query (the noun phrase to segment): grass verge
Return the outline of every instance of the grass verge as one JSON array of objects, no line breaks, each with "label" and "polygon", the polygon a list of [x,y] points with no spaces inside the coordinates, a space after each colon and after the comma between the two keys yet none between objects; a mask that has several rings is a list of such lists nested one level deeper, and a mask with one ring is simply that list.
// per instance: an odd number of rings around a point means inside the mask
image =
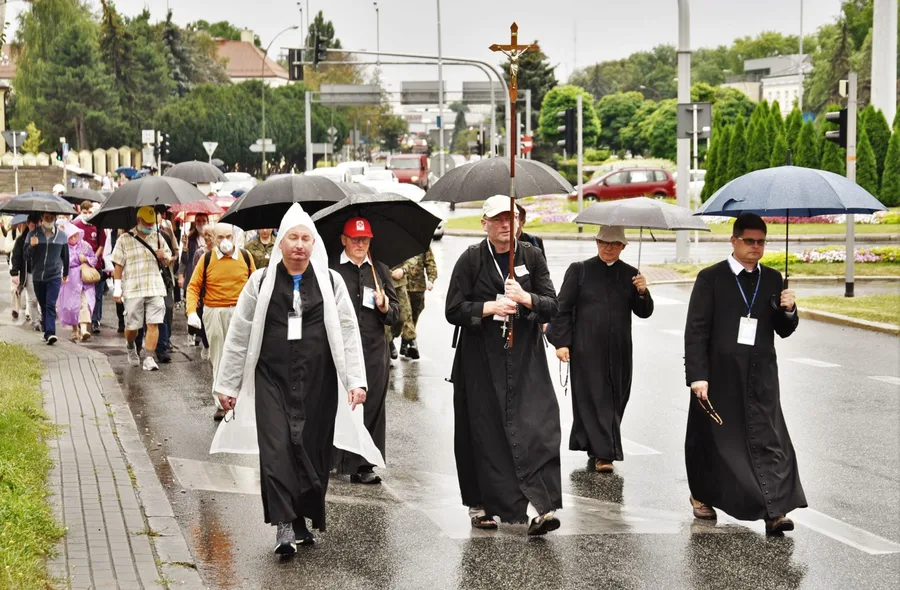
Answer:
[{"label": "grass verge", "polygon": [[[792,224],[790,228],[790,235],[842,235],[846,233],[846,224]],[[526,232],[537,235],[546,234],[573,234],[578,232],[578,225],[571,223],[550,223],[528,222],[526,226]],[[481,230],[480,215],[452,218],[445,223],[445,229],[452,230]],[[895,234],[900,233],[900,224],[855,224],[855,234]],[[710,224],[711,233],[717,235],[730,235],[732,231],[732,223]],[[785,236],[785,226],[777,224],[768,224],[768,236]],[[654,235],[670,234],[675,232],[653,230]],[[626,230],[629,236],[638,236],[638,230]],[[587,225],[584,231],[590,233],[596,233]],[[650,239],[649,231],[644,230],[644,238]]]},{"label": "grass verge", "polygon": [[[789,266],[790,277],[821,277],[844,276],[845,272],[845,263],[794,263]],[[854,276],[900,276],[900,264],[885,262],[876,262],[872,263],[858,263],[854,265]],[[707,264],[670,264],[659,266],[672,269],[688,277],[696,277],[700,270],[711,265]],[[774,267],[783,273],[783,266]]]},{"label": "grass verge", "polygon": [[48,499],[47,475],[52,464],[46,439],[55,433],[55,427],[48,422],[42,408],[42,397],[39,385],[43,368],[40,360],[22,348],[0,342],[0,375],[4,376],[0,384],[0,588],[52,588],[51,580],[46,568],[46,557],[52,552],[54,544],[65,533],[53,519]]},{"label": "grass verge", "polygon": [[880,294],[848,298],[841,296],[822,296],[804,297],[798,303],[803,308],[834,313],[860,319],[896,325],[900,325],[900,294]]}]

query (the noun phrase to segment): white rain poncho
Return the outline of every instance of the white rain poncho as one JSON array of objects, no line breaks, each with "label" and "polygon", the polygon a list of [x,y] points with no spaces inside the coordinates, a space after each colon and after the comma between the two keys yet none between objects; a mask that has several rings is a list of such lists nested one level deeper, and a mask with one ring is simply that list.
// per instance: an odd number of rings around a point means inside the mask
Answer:
[{"label": "white rain poncho", "polygon": [[[260,354],[265,321],[276,278],[276,266],[283,260],[279,243],[288,230],[301,225],[310,229],[316,238],[310,262],[323,296],[325,328],[337,375],[338,387],[335,393],[338,397],[333,446],[362,456],[377,466],[384,467],[384,460],[363,423],[363,409],[360,405],[352,412],[348,400],[348,390],[366,387],[366,374],[356,314],[342,278],[328,268],[327,252],[310,216],[296,202],[284,216],[262,285],[263,270],[257,270],[251,277],[241,293],[226,338],[217,381],[218,393],[237,397],[233,420],[221,422],[211,444],[210,453],[258,454],[255,402],[255,371]],[[334,283],[333,291],[326,287]]]}]

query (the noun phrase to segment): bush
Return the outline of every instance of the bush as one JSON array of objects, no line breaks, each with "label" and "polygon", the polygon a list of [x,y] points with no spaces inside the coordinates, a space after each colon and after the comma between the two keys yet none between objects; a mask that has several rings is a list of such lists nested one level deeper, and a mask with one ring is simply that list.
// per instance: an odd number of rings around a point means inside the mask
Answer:
[{"label": "bush", "polygon": [[[768,252],[760,259],[760,263],[767,266],[775,268],[783,268],[785,265],[785,251]],[[794,264],[803,262],[799,255],[793,253],[789,253],[788,260],[790,264]]]},{"label": "bush", "polygon": [[594,164],[598,164],[603,162],[610,158],[610,151],[607,149],[595,149],[589,148],[584,151],[584,161]]},{"label": "bush", "polygon": [[[878,246],[876,247],[855,249],[855,255],[854,259],[856,263],[873,263],[877,262],[895,264],[900,264],[900,247],[894,246]],[[842,263],[846,261],[846,248],[841,245],[805,250],[800,256],[802,262],[811,263]]]}]

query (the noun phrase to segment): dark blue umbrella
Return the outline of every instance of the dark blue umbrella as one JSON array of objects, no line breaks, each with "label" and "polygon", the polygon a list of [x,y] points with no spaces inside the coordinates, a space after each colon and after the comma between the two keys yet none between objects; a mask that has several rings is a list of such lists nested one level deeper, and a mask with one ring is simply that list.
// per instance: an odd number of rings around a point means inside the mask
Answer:
[{"label": "dark blue umbrella", "polygon": [[130,179],[132,180],[136,180],[142,178],[143,178],[148,175],[150,171],[146,169],[142,169],[142,170],[135,171],[135,172]]},{"label": "dark blue umbrella", "polygon": [[[788,165],[755,171],[734,179],[719,190],[696,211],[695,215],[725,216],[736,217],[742,213],[753,213],[763,216],[786,217],[786,253],[788,248],[789,216],[806,217],[833,214],[870,214],[887,208],[862,187],[842,176],[826,171]],[[785,285],[787,285],[788,263],[786,254],[785,260]]]},{"label": "dark blue umbrella", "polygon": [[139,171],[132,167],[121,167],[115,170],[116,174],[124,174],[127,179],[132,179],[134,175]]}]

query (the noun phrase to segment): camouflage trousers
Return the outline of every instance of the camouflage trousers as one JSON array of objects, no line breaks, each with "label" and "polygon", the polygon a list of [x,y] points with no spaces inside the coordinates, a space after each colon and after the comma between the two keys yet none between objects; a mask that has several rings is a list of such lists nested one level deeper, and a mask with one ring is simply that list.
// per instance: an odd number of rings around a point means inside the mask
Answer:
[{"label": "camouflage trousers", "polygon": [[405,340],[411,340],[416,338],[415,324],[411,322],[412,313],[410,300],[406,286],[395,287],[399,301],[400,313],[400,321],[390,326],[386,326],[386,332],[388,340],[393,340],[401,336]]}]

